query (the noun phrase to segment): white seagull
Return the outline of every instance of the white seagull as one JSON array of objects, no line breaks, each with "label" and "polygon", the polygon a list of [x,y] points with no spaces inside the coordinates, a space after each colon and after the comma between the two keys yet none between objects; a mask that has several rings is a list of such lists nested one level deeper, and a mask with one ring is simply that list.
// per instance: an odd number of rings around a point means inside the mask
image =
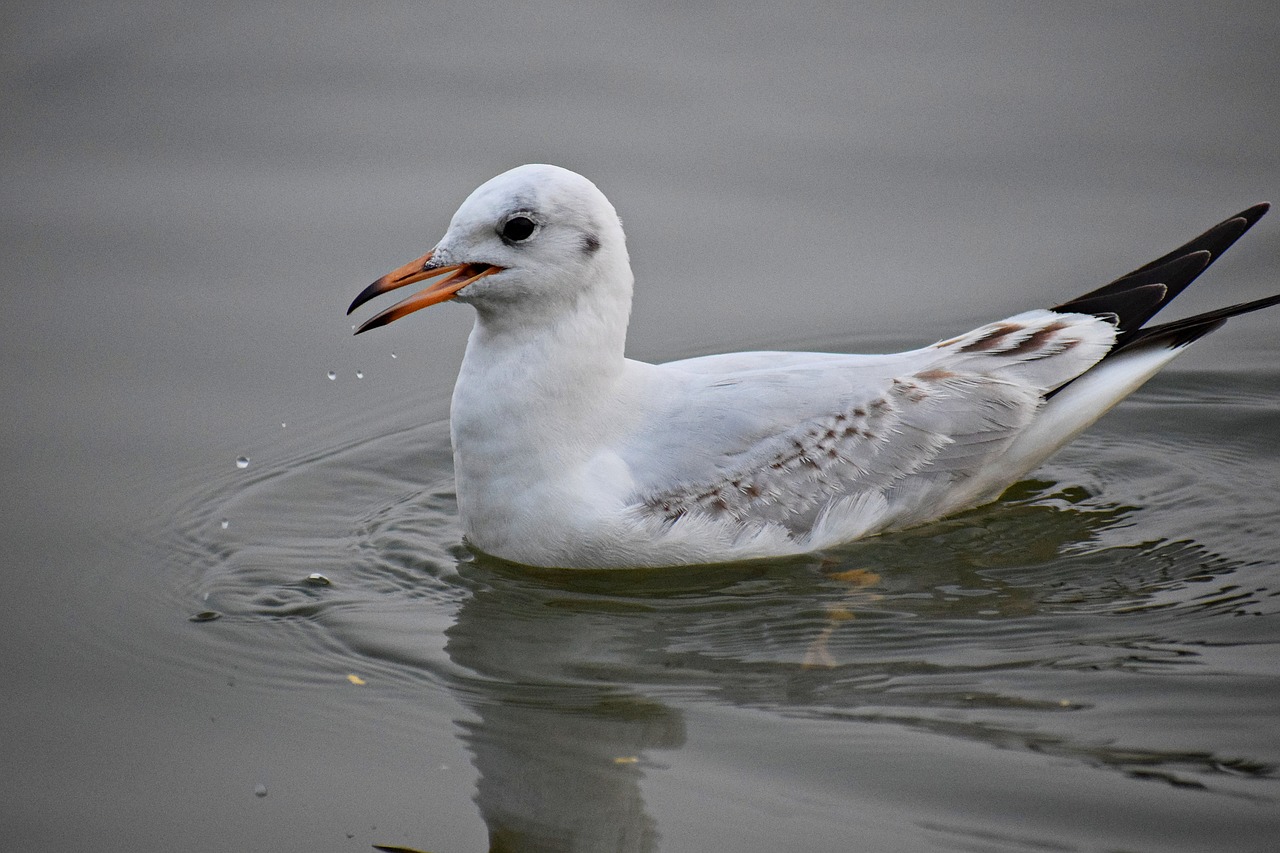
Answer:
[{"label": "white seagull", "polygon": [[357,334],[448,299],[472,304],[477,314],[452,398],[451,429],[460,517],[470,546],[506,560],[534,566],[627,567],[684,565],[799,554],[922,523],[993,500],[1142,384],[1196,340],[1235,315],[1280,303],[1279,295],[1152,327],[1144,325],[1262,216],[1270,205],[1257,204],[1177,249],[1105,286],[1055,307],[1021,313],[920,349],[894,354],[865,355],[745,351],[649,365],[623,355],[634,282],[622,227],[612,204],[587,178],[553,165],[524,165],[491,179],[465,199],[436,248],[371,284],[352,302],[349,313],[379,294],[431,277],[436,283],[363,323]]}]

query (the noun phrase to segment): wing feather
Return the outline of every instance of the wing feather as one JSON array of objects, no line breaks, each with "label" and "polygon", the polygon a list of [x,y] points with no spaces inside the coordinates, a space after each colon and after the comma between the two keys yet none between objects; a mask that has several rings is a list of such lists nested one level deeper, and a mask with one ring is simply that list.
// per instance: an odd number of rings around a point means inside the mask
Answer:
[{"label": "wing feather", "polygon": [[[862,495],[860,506],[876,506],[882,516],[875,526],[891,523],[893,514],[915,514],[921,500],[936,507],[947,492],[998,457],[1035,414],[1042,396],[1036,389],[988,376],[932,372],[891,379],[863,399],[848,402],[836,412],[789,423],[745,447],[718,456],[710,476],[635,495],[636,510],[672,523],[689,515],[700,515],[745,527],[778,523],[795,536],[805,535],[835,502]],[[912,482],[910,507],[898,500],[906,482]]]}]

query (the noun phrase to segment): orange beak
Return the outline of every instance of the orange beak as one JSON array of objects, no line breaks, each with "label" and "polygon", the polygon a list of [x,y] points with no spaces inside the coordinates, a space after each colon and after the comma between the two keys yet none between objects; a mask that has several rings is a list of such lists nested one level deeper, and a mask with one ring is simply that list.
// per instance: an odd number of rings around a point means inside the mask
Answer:
[{"label": "orange beak", "polygon": [[432,251],[396,269],[366,287],[351,303],[348,314],[375,297],[419,281],[440,276],[445,276],[427,288],[383,311],[361,325],[355,335],[385,325],[418,310],[453,298],[462,289],[481,278],[502,271],[502,267],[478,263],[431,266]]}]

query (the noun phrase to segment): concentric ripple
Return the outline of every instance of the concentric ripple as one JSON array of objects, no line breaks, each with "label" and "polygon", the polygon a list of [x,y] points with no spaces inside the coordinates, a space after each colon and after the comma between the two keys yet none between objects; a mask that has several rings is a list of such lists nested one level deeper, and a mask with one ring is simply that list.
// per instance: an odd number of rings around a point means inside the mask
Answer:
[{"label": "concentric ripple", "polygon": [[184,549],[193,568],[186,607],[224,617],[199,627],[278,684],[330,677],[335,668],[374,673],[385,682],[444,689],[474,715],[464,734],[484,780],[479,801],[486,816],[511,807],[503,781],[513,762],[540,767],[558,785],[578,760],[592,767],[612,756],[683,747],[683,716],[752,709],[792,721],[809,738],[831,727],[883,727],[1033,754],[1137,781],[1249,800],[1274,796],[1275,761],[1247,737],[1232,751],[1207,725],[1228,701],[1244,721],[1269,719],[1275,667],[1267,663],[1280,596],[1274,555],[1275,477],[1280,465],[1280,414],[1274,409],[1276,376],[1175,375],[1132,400],[1000,502],[926,527],[790,560],[659,570],[532,570],[477,556],[460,542],[446,424],[387,429],[374,438],[258,466],[185,504]]}]

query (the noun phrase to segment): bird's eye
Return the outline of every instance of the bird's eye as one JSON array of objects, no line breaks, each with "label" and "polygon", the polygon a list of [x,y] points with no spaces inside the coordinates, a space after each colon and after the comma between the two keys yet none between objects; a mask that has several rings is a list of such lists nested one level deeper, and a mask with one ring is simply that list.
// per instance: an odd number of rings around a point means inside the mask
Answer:
[{"label": "bird's eye", "polygon": [[500,232],[503,238],[511,242],[521,242],[528,239],[534,232],[537,226],[533,220],[525,216],[513,216],[504,223]]}]

